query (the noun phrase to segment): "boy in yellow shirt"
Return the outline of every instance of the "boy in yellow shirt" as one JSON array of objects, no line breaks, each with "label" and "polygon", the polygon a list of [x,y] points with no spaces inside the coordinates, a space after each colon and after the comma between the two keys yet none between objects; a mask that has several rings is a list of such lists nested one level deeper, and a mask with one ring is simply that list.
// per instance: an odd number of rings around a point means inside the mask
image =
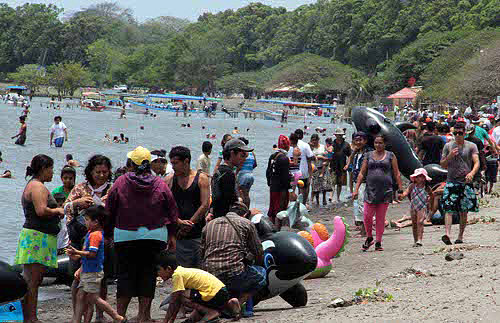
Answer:
[{"label": "boy in yellow shirt", "polygon": [[186,268],[177,265],[175,254],[163,252],[158,256],[158,276],[166,281],[172,277],[173,288],[167,313],[165,318],[164,323],[173,323],[182,304],[194,309],[187,322],[217,322],[222,310],[226,307],[235,314],[238,320],[240,316],[240,305],[237,298],[230,298],[229,293],[225,285],[215,276],[203,270],[192,268]]}]

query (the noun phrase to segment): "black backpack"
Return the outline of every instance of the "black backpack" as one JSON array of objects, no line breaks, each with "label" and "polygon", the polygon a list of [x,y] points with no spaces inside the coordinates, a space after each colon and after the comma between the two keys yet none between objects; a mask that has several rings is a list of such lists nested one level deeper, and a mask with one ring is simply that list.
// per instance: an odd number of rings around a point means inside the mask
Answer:
[{"label": "black backpack", "polygon": [[266,171],[266,175],[267,183],[268,186],[271,186],[271,180],[272,176],[276,173],[275,164],[276,160],[280,153],[282,153],[283,152],[279,151],[271,155],[269,159],[268,164]]}]

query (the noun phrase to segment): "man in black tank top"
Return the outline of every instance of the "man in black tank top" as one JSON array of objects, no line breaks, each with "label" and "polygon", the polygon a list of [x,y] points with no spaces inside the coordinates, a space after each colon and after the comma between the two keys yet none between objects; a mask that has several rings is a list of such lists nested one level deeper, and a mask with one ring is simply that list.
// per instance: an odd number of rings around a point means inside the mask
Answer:
[{"label": "man in black tank top", "polygon": [[165,179],[173,194],[180,212],[180,218],[184,225],[177,231],[176,257],[178,264],[184,267],[195,268],[199,268],[201,260],[200,255],[201,234],[205,223],[205,217],[209,207],[210,188],[208,176],[202,172],[193,170],[190,166],[191,158],[190,150],[182,145],[172,148],[169,154],[170,161],[175,173],[170,175]]}]

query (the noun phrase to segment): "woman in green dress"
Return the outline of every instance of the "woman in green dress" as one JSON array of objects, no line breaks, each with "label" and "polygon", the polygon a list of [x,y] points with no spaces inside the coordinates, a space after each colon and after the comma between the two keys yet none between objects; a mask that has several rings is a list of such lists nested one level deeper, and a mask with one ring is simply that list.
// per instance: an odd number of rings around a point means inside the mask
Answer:
[{"label": "woman in green dress", "polygon": [[38,289],[42,281],[46,267],[57,268],[57,235],[60,229],[60,218],[64,216],[63,208],[57,208],[57,203],[43,183],[51,181],[53,176],[53,159],[45,155],[37,155],[32,160],[26,171],[26,177],[31,177],[22,194],[22,204],[25,217],[25,222],[21,231],[15,259],[15,264],[23,265],[23,275],[28,285],[28,291],[24,299],[23,313],[25,318],[24,322],[39,322],[36,313],[38,294]]}]

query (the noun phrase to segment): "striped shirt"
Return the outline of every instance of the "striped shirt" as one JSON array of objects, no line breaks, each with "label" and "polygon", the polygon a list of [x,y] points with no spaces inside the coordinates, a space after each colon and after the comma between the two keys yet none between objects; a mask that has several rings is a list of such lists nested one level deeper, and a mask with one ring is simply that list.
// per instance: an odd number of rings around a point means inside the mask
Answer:
[{"label": "striped shirt", "polygon": [[[242,273],[245,269],[244,256],[249,253],[254,255],[256,260],[262,256],[263,250],[254,225],[248,219],[241,217],[234,213],[230,212],[225,216],[219,217],[209,222],[204,228],[202,233],[201,248],[201,256],[203,260],[203,269],[218,277],[229,278]],[[229,217],[231,221],[238,230],[243,241],[241,241],[238,235],[226,217]]]}]

